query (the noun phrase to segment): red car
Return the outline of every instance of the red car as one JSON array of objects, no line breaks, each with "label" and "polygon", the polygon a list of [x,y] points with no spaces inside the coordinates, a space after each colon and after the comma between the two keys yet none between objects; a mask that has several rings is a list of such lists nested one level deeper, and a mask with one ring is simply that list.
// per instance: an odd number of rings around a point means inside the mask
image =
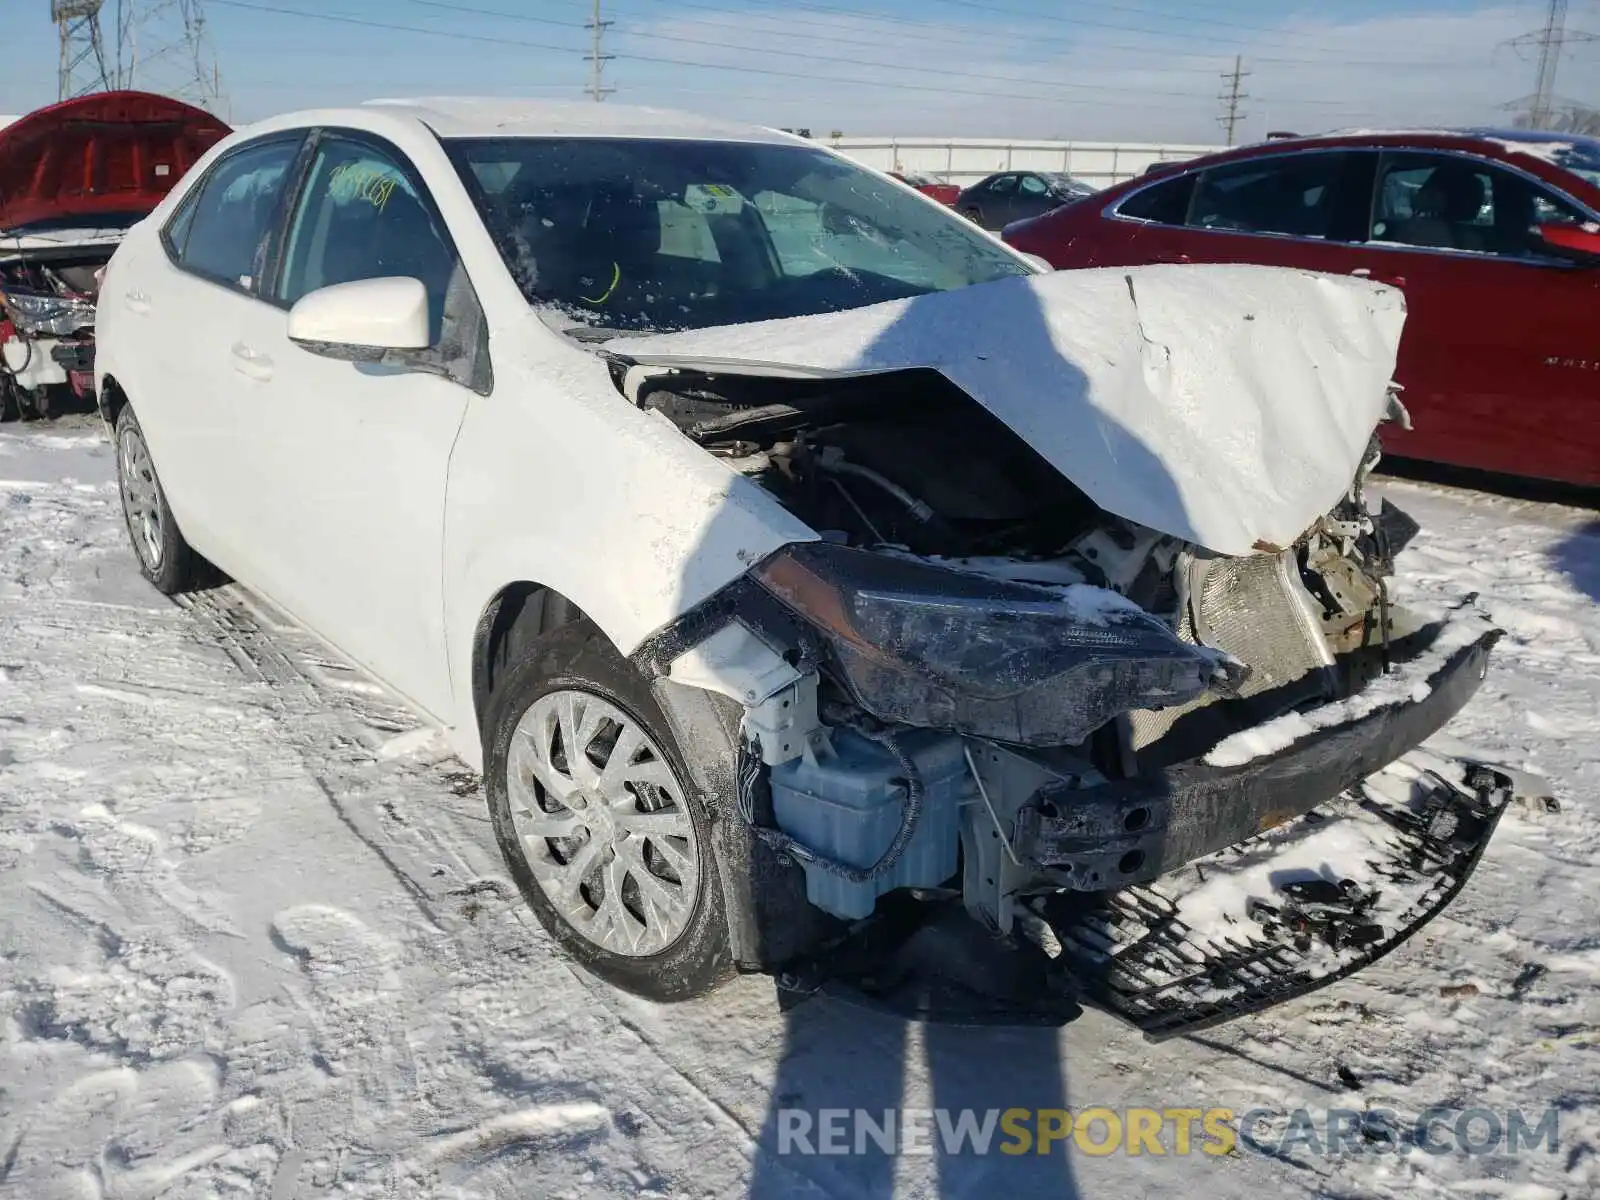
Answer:
[{"label": "red car", "polygon": [[944,204],[953,206],[961,190],[958,185],[940,182],[926,175],[907,172],[890,172],[891,177],[905,183],[919,191]]},{"label": "red car", "polygon": [[1409,313],[1396,371],[1415,430],[1384,435],[1393,455],[1590,486],[1600,485],[1600,138],[1521,131],[1476,130],[1447,133],[1368,133],[1279,140],[1196,159],[1128,181],[1094,199],[1006,227],[1005,241],[1060,268],[1114,267],[1161,262],[1245,262],[1366,276],[1403,289]]}]

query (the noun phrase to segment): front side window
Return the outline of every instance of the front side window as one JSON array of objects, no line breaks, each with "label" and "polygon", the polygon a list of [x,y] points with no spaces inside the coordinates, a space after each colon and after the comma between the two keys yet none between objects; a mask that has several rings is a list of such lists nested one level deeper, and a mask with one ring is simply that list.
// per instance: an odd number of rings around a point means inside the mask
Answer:
[{"label": "front side window", "polygon": [[1046,196],[1050,189],[1043,179],[1032,175],[1025,175],[1020,178],[1019,185],[1019,190],[1022,195],[1032,197]]},{"label": "front side window", "polygon": [[264,262],[267,242],[289,170],[299,150],[299,138],[244,146],[219,160],[200,184],[198,198],[191,203],[186,200],[166,229],[168,248],[183,268],[222,283],[247,290],[253,289]]},{"label": "front side window", "polygon": [[1586,217],[1570,203],[1527,178],[1482,160],[1459,155],[1424,153],[1385,153],[1377,177],[1371,236],[1374,241],[1418,247],[1511,257],[1543,256],[1548,253],[1534,230],[1538,225],[1582,222]]},{"label": "front side window", "polygon": [[622,330],[674,330],[841,310],[1030,273],[1027,265],[952,214],[930,206],[875,174],[816,148],[752,143],[586,138],[452,139],[445,144],[512,273],[530,301],[589,325]]},{"label": "front side window", "polygon": [[1339,153],[1316,153],[1247,160],[1212,168],[1201,174],[1187,222],[1200,228],[1323,239],[1331,236],[1336,209],[1340,171],[1347,156]]},{"label": "front side window", "polygon": [[290,225],[276,297],[287,306],[314,290],[336,284],[383,277],[413,277],[422,281],[428,294],[431,341],[437,342],[456,258],[409,173],[391,153],[360,141],[331,137],[320,142]]}]

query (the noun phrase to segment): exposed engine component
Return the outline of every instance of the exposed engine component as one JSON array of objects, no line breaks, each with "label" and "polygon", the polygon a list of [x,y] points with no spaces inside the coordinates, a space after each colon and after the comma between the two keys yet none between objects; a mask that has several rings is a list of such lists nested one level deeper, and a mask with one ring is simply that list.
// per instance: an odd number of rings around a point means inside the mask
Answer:
[{"label": "exposed engine component", "polygon": [[913,371],[841,381],[727,377],[671,371],[618,379],[625,393],[774,494],[823,538],[791,546],[755,566],[748,580],[809,632],[798,658],[763,616],[729,626],[675,662],[671,675],[741,699],[749,756],[740,805],[764,842],[801,865],[811,905],[850,922],[873,915],[880,896],[898,889],[944,895],[958,872],[964,908],[1001,935],[1028,933],[1031,907],[1051,895],[1104,891],[1151,877],[1175,816],[1154,779],[1195,762],[1232,734],[1350,697],[1387,669],[1390,642],[1419,628],[1388,605],[1385,578],[1416,525],[1391,506],[1369,513],[1362,485],[1379,457],[1376,437],[1347,495],[1288,548],[1224,557],[1103,511],[999,422],[935,372]]},{"label": "exposed engine component", "polygon": [[67,384],[81,398],[92,394],[95,307],[101,270],[111,254],[107,251],[46,261],[34,256],[0,264],[0,377],[0,385],[10,392],[23,412],[43,416],[52,408],[51,390]]}]

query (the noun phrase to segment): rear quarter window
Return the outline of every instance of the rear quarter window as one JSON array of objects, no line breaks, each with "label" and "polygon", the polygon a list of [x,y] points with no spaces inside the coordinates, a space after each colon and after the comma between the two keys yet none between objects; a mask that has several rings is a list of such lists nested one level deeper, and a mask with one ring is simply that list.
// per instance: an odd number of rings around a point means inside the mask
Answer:
[{"label": "rear quarter window", "polygon": [[1180,178],[1164,181],[1134,192],[1119,205],[1117,211],[1122,217],[1171,225],[1181,225],[1185,223],[1196,180],[1195,175],[1185,175]]}]

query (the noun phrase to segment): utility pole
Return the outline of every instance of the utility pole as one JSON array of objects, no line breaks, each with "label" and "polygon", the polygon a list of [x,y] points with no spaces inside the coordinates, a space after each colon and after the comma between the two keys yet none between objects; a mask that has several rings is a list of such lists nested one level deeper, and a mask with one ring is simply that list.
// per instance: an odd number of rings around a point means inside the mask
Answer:
[{"label": "utility pole", "polygon": [[590,98],[597,103],[615,91],[615,87],[602,85],[603,64],[616,56],[602,53],[602,42],[605,29],[614,23],[609,20],[602,20],[601,9],[601,0],[593,0],[593,16],[584,26],[591,31],[591,49],[587,58],[590,64],[590,81],[587,88]]},{"label": "utility pole", "polygon": [[1568,0],[1549,0],[1545,23],[1541,29],[1511,40],[1510,45],[1518,48],[1537,44],[1539,52],[1535,91],[1532,95],[1513,102],[1510,107],[1524,107],[1524,121],[1527,127],[1535,130],[1548,129],[1555,113],[1556,99],[1555,85],[1564,44],[1569,41],[1595,41],[1599,35],[1566,30]]},{"label": "utility pole", "polygon": [[1226,132],[1226,144],[1230,146],[1234,145],[1237,124],[1248,114],[1240,113],[1240,102],[1249,98],[1247,93],[1241,91],[1241,81],[1251,73],[1242,69],[1242,55],[1236,55],[1233,71],[1223,74],[1222,78],[1228,89],[1218,97],[1226,106],[1224,113],[1218,120]]}]

